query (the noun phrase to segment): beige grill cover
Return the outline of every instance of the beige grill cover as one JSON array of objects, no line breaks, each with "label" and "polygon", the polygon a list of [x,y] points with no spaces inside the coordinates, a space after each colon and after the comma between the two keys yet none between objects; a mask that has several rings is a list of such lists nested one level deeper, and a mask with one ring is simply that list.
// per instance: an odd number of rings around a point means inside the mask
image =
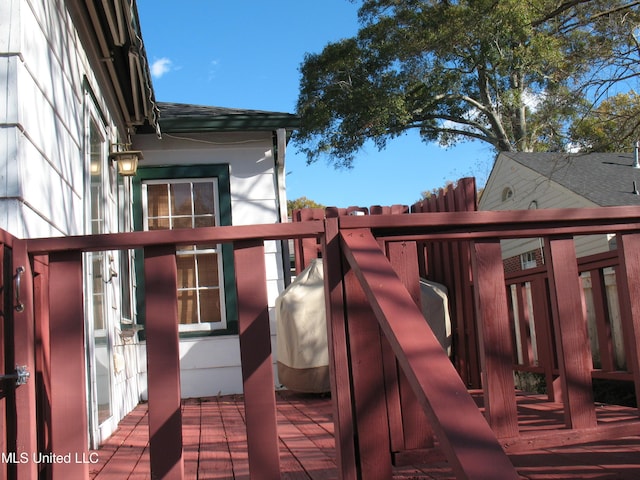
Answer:
[{"label": "beige grill cover", "polygon": [[277,344],[277,366],[279,382],[290,390],[313,393],[329,392],[329,378],[327,336],[324,297],[323,268],[321,259],[314,259],[279,296],[276,300]]},{"label": "beige grill cover", "polygon": [[[314,259],[312,262],[276,300],[277,342],[277,367],[279,382],[288,389],[299,392],[316,393],[330,392],[327,338],[322,259]],[[448,354],[451,354],[451,329],[447,290],[443,285],[421,278],[420,282],[423,313],[439,341]]]}]

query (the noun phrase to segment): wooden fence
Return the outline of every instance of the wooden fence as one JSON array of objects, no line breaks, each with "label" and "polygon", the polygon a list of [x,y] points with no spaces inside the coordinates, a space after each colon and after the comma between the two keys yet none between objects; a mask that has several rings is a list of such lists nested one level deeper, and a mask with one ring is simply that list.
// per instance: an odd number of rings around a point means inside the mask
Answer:
[{"label": "wooden fence", "polygon": [[[465,240],[418,242],[418,255],[417,262],[420,277],[445,285],[448,290],[452,329],[453,360],[460,375],[469,388],[481,388],[479,364],[477,331],[473,303],[470,242]],[[417,213],[471,212],[477,210],[477,198],[475,178],[468,177],[461,179],[410,207],[403,205],[361,207],[353,206],[346,208],[308,208],[293,210],[292,215],[292,222],[322,221],[326,218],[360,215],[391,215]],[[309,263],[311,259],[320,257],[322,249],[319,240],[308,238],[294,241],[295,267],[296,273],[301,272]]]}]

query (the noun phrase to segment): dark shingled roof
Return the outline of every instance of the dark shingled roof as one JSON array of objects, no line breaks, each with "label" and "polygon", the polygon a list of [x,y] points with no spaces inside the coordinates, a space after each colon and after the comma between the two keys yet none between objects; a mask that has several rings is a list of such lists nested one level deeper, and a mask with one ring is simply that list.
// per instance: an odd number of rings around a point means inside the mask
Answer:
[{"label": "dark shingled roof", "polygon": [[600,206],[640,205],[640,195],[634,194],[634,180],[638,189],[640,189],[640,168],[634,168],[634,153],[596,153],[584,154],[503,152],[501,154],[527,167]]},{"label": "dark shingled roof", "polygon": [[240,109],[173,103],[157,102],[160,112],[159,120],[161,131],[171,133],[184,133],[236,131],[271,131],[282,128],[292,130],[299,127],[300,119],[296,114],[256,110]]}]

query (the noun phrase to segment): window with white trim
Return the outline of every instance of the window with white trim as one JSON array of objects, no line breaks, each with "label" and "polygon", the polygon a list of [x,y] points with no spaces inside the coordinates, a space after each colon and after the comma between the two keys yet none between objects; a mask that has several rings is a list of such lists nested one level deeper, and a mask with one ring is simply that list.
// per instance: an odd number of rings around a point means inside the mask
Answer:
[{"label": "window with white trim", "polygon": [[536,251],[529,251],[521,254],[521,266],[522,270],[524,270],[537,267]]},{"label": "window with white trim", "polygon": [[[210,245],[186,245],[178,246],[176,256],[178,279],[178,302],[179,328],[181,332],[226,329],[225,301],[221,246],[216,244]],[[198,179],[147,180],[142,183],[143,211],[143,225],[145,230],[159,230],[215,226],[220,224],[218,200],[218,186],[216,178],[196,178]]]},{"label": "window with white trim", "polygon": [[[118,251],[119,265],[121,316],[125,323],[135,323],[136,319],[136,309],[133,299],[133,295],[136,288],[133,264],[134,260],[134,250],[124,250],[119,252]],[[125,177],[117,175],[118,197],[118,232],[129,232],[133,230],[133,220],[132,203],[131,186],[129,182]]]}]

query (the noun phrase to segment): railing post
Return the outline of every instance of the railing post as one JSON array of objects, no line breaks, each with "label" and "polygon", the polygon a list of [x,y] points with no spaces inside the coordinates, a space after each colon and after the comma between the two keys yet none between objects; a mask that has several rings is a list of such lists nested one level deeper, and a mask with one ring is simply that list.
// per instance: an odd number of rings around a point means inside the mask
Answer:
[{"label": "railing post", "polygon": [[588,428],[596,426],[596,419],[592,387],[592,360],[585,313],[583,309],[582,292],[573,237],[560,237],[546,240],[547,259],[549,268],[549,284],[551,301],[557,307],[554,324],[559,365],[566,424],[568,428]]},{"label": "railing post", "polygon": [[559,401],[561,396],[561,392],[556,391],[559,387],[554,373],[555,367],[552,327],[552,318],[549,295],[546,276],[543,277],[539,276],[531,280],[531,292],[533,312],[539,361],[544,370],[545,381],[547,386],[547,396],[550,401]]},{"label": "railing post", "polygon": [[[0,289],[0,303],[3,309],[8,308],[10,295],[10,290],[5,287],[12,281],[12,266],[10,262],[5,262],[6,258],[8,259],[8,250],[6,245],[0,242],[0,271],[2,276],[0,281],[2,285]],[[0,454],[15,450],[15,447],[7,443],[7,433],[12,431],[11,418],[15,421],[15,416],[7,416],[7,402],[6,395],[0,395]],[[9,322],[6,315],[0,315],[0,374],[8,371],[7,367],[11,363],[5,363],[5,358],[11,350],[11,341],[8,330]],[[0,478],[8,478],[7,471],[8,462],[0,462]]]},{"label": "railing post", "polygon": [[145,328],[146,336],[149,418],[149,431],[151,474],[153,479],[172,479],[181,480],[184,476],[184,463],[182,447],[182,430],[179,347],[177,297],[177,270],[174,245],[164,246],[144,247],[144,260],[146,323]]},{"label": "railing post", "polygon": [[520,334],[520,347],[522,354],[523,365],[528,367],[532,365],[534,359],[533,350],[533,345],[531,331],[532,318],[530,318],[527,300],[527,295],[526,284],[519,282],[516,286],[518,323],[518,327]]},{"label": "railing post", "polygon": [[327,335],[329,354],[330,379],[338,472],[340,480],[356,480],[358,473],[354,441],[355,437],[355,427],[352,406],[352,390],[350,378],[349,362],[344,304],[344,290],[341,251],[339,241],[338,218],[334,217],[325,219],[325,237],[323,241],[323,258],[327,328]]},{"label": "railing post", "polygon": [[[618,280],[618,291],[621,302],[623,323],[622,324],[624,335],[627,340],[625,345],[630,351],[626,353],[627,363],[627,369],[632,372],[635,385],[636,398],[640,400],[640,298],[638,294],[640,290],[640,233],[619,235],[619,251],[622,274]],[[640,401],[637,406],[640,408]]]},{"label": "railing post", "polygon": [[[35,342],[36,364],[35,370],[36,390],[39,417],[38,422],[38,430],[39,448],[43,450],[49,450],[51,426],[51,383],[49,373],[51,369],[50,352],[51,337],[50,320],[49,275],[49,256],[35,256],[33,263],[34,277],[33,285],[35,329]],[[41,466],[39,473],[41,478],[48,478],[46,471],[50,470],[50,466]]]},{"label": "railing post", "polygon": [[89,470],[87,463],[76,462],[76,458],[88,458],[88,443],[87,438],[88,426],[86,397],[85,346],[85,323],[83,297],[82,253],[78,251],[51,253],[49,267],[49,284],[50,312],[49,323],[51,332],[50,341],[51,428],[51,452],[56,455],[71,455],[70,461],[52,462],[51,467],[53,480],[80,479],[88,478]]},{"label": "railing post", "polygon": [[[294,240],[295,252],[295,267],[297,275],[308,266],[312,260],[318,257],[318,252],[321,247],[318,243],[316,237],[307,237]],[[292,218],[293,222],[323,221],[325,214],[324,209],[318,208],[303,208],[293,211]]]},{"label": "railing post", "polygon": [[612,339],[611,319],[607,302],[607,297],[605,279],[602,269],[597,268],[589,271],[590,276],[591,288],[598,343],[597,342],[602,370],[609,372],[615,371],[614,351]]},{"label": "railing post", "polygon": [[[403,448],[407,450],[430,447],[434,445],[433,431],[412,390],[404,373],[399,370],[398,375],[399,384],[403,438]],[[420,280],[418,268],[418,258],[416,242],[406,242],[387,242],[387,251],[390,263],[415,301],[417,306],[422,309],[421,301]],[[393,356],[391,348],[383,336],[382,340]],[[394,355],[394,366],[396,364]]]},{"label": "railing post", "polygon": [[[464,310],[458,312],[456,322],[464,325],[464,329],[457,339],[460,345],[465,345],[466,357],[466,363],[462,365],[467,374],[468,383],[471,387],[479,388],[481,383],[479,367],[479,360],[477,324],[474,320],[474,299],[471,270],[471,242],[463,241],[461,245],[461,275],[463,279],[462,293],[464,294]],[[467,177],[458,182],[456,190],[456,211],[477,211],[477,195],[475,178]]]},{"label": "railing post", "polygon": [[[25,463],[16,464],[16,478],[36,478],[37,466],[31,459],[33,453],[37,453],[36,393],[35,356],[34,340],[35,336],[35,323],[34,318],[32,272],[25,241],[15,241],[13,245],[13,264],[3,265],[10,269],[11,275],[5,276],[6,280],[15,281],[18,267],[24,268],[21,278],[19,295],[22,309],[16,307],[13,297],[3,305],[11,305],[12,313],[4,316],[4,322],[13,320],[13,338],[7,341],[13,344],[13,356],[15,365],[6,365],[2,373],[13,370],[17,364],[26,366],[31,375],[26,384],[16,387],[13,417],[15,428],[15,445],[11,445],[18,456],[24,453],[28,453],[30,461]],[[2,292],[14,292],[14,288],[6,284]]]},{"label": "railing post", "polygon": [[513,374],[513,353],[503,266],[499,240],[476,241],[473,246],[472,260],[474,277],[475,297],[481,360],[484,379],[483,385],[485,406],[489,423],[498,438],[518,437],[519,433],[517,419],[517,412]]},{"label": "railing post", "polygon": [[351,364],[360,466],[363,479],[391,479],[392,474],[386,403],[384,385],[381,337],[378,323],[353,269],[349,269],[344,276],[348,336]]},{"label": "railing post", "polygon": [[234,249],[237,295],[239,309],[238,316],[241,362],[243,383],[250,474],[252,479],[274,480],[280,478],[280,471],[275,394],[268,307],[264,245],[262,240],[248,240],[234,242]]}]

